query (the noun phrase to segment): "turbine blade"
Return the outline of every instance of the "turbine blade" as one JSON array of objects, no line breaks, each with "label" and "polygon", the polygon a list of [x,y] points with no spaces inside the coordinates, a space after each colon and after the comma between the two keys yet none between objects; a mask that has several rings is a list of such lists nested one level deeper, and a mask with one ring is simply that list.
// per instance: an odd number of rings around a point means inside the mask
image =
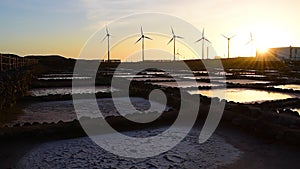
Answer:
[{"label": "turbine blade", "polygon": [[139,42],[142,38],[141,36],[135,43],[135,44]]},{"label": "turbine blade", "polygon": [[179,36],[174,36],[177,38],[183,39],[183,37]]},{"label": "turbine blade", "polygon": [[167,44],[171,43],[174,39],[175,38],[171,38],[169,42]]},{"label": "turbine blade", "polygon": [[107,37],[106,35],[102,40],[101,42],[103,42]]},{"label": "turbine blade", "polygon": [[146,38],[150,40],[154,40],[152,38],[145,36],[143,37]]},{"label": "turbine blade", "polygon": [[202,33],[202,37],[204,37],[204,29],[203,27]]},{"label": "turbine blade", "polygon": [[233,38],[236,37],[236,34],[232,36],[229,38],[231,39]]},{"label": "turbine blade", "polygon": [[246,43],[245,44],[245,45],[249,45],[252,41],[251,40]]},{"label": "turbine blade", "polygon": [[205,40],[210,43],[211,43],[208,39],[204,38],[204,40]]},{"label": "turbine blade", "polygon": [[171,30],[174,37],[175,35],[173,28],[171,26]]},{"label": "turbine blade", "polygon": [[228,39],[228,37],[222,34],[220,35],[222,36],[227,39]]},{"label": "turbine blade", "polygon": [[108,36],[109,34],[109,32],[107,26],[106,27],[106,32]]},{"label": "turbine blade", "polygon": [[143,30],[141,25],[141,35],[143,35]]},{"label": "turbine blade", "polygon": [[200,42],[202,39],[202,38],[196,41],[194,42],[196,43]]}]

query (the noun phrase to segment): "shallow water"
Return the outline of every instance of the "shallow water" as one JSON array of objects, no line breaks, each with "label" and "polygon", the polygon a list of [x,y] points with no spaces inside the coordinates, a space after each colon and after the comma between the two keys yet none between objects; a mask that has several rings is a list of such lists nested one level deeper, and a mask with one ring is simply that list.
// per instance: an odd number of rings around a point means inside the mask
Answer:
[{"label": "shallow water", "polygon": [[174,79],[173,78],[163,77],[154,77],[152,78],[136,78],[132,79],[132,78],[128,80],[139,81],[174,81]]},{"label": "shallow water", "polygon": [[295,108],[290,110],[297,112],[298,112],[298,113],[300,117],[300,108]]},{"label": "shallow water", "polygon": [[240,76],[244,77],[249,77],[260,78],[267,77],[264,75],[250,74],[247,74],[243,75]]},{"label": "shallow water", "polygon": [[200,94],[209,97],[217,97],[221,99],[225,99],[228,101],[230,101],[242,103],[248,103],[259,102],[275,100],[281,100],[289,98],[293,98],[297,96],[293,95],[276,92],[272,92],[257,90],[252,89],[234,88],[235,89],[230,88],[228,89],[223,89],[203,90],[193,90],[187,91],[191,94]]},{"label": "shallow water", "polygon": [[79,77],[81,76],[75,77],[70,77],[64,76],[66,77],[46,77],[36,78],[39,80],[83,80],[92,79],[92,77]]},{"label": "shallow water", "polygon": [[101,92],[103,93],[117,91],[117,89],[112,88],[109,86],[95,86],[95,91],[93,88],[89,88],[84,86],[82,87],[76,87],[72,89],[72,87],[67,87],[49,88],[39,88],[30,90],[29,93],[32,96],[43,96],[59,94],[61,95],[76,94],[88,94]]},{"label": "shallow water", "polygon": [[61,73],[57,74],[44,74],[41,76],[46,77],[68,77],[79,76],[79,74],[67,73]]},{"label": "shallow water", "polygon": [[225,80],[218,80],[218,82],[222,82],[223,83],[228,82],[226,83],[241,84],[267,84],[271,82],[269,81],[261,81],[257,80],[241,79],[229,79]]},{"label": "shallow water", "polygon": [[177,87],[181,88],[196,87],[205,87],[220,86],[220,84],[209,83],[201,82],[185,81],[178,81],[176,82],[160,82],[152,83],[153,85],[157,85],[165,87]]},{"label": "shallow water", "polygon": [[[41,122],[40,123],[46,122],[50,123],[52,122],[65,121],[65,122],[74,120],[78,117],[87,116],[92,118],[112,116],[116,116],[119,115],[114,105],[118,105],[123,108],[119,112],[122,116],[129,114],[138,113],[142,113],[155,112],[162,113],[162,111],[170,108],[158,103],[153,101],[149,102],[149,101],[142,98],[137,98],[133,97],[131,100],[132,104],[135,106],[136,110],[132,110],[126,103],[124,98],[116,98],[114,103],[111,98],[105,98],[97,99],[98,106],[101,110],[101,114],[99,114],[99,109],[95,110],[91,110],[90,108],[93,103],[92,100],[85,99],[78,101],[84,105],[78,114],[76,114],[72,100],[64,101],[54,101],[34,103],[24,106],[24,108],[14,112],[14,114],[10,114],[10,119],[1,119],[0,123],[3,125],[12,126],[16,124],[22,125],[25,123]],[[151,110],[149,108],[151,104]]]},{"label": "shallow water", "polygon": [[218,76],[192,76],[190,77],[182,77],[185,79],[193,79],[197,80],[204,79],[223,79],[226,77]]},{"label": "shallow water", "polygon": [[285,85],[281,85],[273,86],[274,88],[283,89],[291,89],[295,90],[300,91],[300,85],[298,84],[289,84]]},{"label": "shallow water", "polygon": [[114,77],[121,78],[148,78],[155,77],[152,75],[140,75],[126,74],[120,75],[116,74],[118,75],[115,74]]}]

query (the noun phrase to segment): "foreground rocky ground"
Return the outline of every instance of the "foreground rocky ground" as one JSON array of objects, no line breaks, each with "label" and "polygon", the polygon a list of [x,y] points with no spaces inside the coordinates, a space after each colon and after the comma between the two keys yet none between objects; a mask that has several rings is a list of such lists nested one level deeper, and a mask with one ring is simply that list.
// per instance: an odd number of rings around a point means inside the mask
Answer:
[{"label": "foreground rocky ground", "polygon": [[[203,144],[199,144],[197,135],[198,131],[193,130],[183,141],[169,151],[153,157],[138,159],[121,157],[105,151],[86,137],[68,140],[57,141],[45,143],[37,146],[27,153],[17,164],[17,168],[96,168],[149,168],[153,169],[160,168],[215,168],[229,164],[230,164],[236,161],[242,153],[241,151],[229,144],[219,136],[215,135]],[[158,129],[153,129],[138,131],[133,131],[130,133],[136,137],[144,137],[159,133],[163,128]],[[119,148],[125,152],[125,145],[134,149],[133,144],[125,141],[123,145],[115,145]],[[106,139],[103,135],[101,139]],[[161,142],[157,142],[156,144],[161,144]],[[151,149],[147,150],[144,151],[152,151]],[[161,147],[166,146],[162,144]]]}]

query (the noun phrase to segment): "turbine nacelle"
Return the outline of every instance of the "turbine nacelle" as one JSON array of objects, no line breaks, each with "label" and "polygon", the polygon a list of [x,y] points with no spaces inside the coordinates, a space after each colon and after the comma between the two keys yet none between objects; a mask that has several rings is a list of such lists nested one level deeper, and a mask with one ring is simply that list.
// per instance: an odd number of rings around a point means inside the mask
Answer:
[{"label": "turbine nacelle", "polygon": [[206,39],[204,33],[204,29],[203,27],[202,33],[202,37],[196,41],[194,42],[197,43],[203,40],[208,42],[211,43],[207,38]]},{"label": "turbine nacelle", "polygon": [[154,40],[153,39],[149,37],[144,35],[144,34],[143,30],[142,25],[140,31],[141,31],[141,35],[139,39],[135,42],[135,44],[142,40],[142,61],[144,61],[144,40],[145,38],[150,40]]},{"label": "turbine nacelle", "polygon": [[221,35],[229,41],[233,38],[237,36],[235,35],[234,35],[230,37],[228,37],[223,34]]},{"label": "turbine nacelle", "polygon": [[106,25],[106,34],[104,38],[103,37],[102,42],[107,38],[111,37],[113,35],[110,34],[108,29]]},{"label": "turbine nacelle", "polygon": [[172,37],[168,43],[167,44],[171,43],[171,42],[177,38],[182,39],[184,38],[181,36],[176,35],[174,32],[173,28],[171,26]]},{"label": "turbine nacelle", "polygon": [[230,40],[236,36],[237,35],[234,35],[230,37],[226,36],[223,34],[221,34],[222,36],[228,40],[228,58],[230,58]]},{"label": "turbine nacelle", "polygon": [[183,39],[183,37],[176,35],[172,27],[171,26],[172,37],[167,44],[169,44],[173,41],[174,41],[174,45],[173,58],[174,62],[176,58],[175,55],[176,57],[176,51],[175,53],[176,48],[175,44],[176,40],[176,38]]},{"label": "turbine nacelle", "polygon": [[141,36],[135,43],[135,44],[139,42],[141,40],[145,38],[150,40],[154,40],[153,39],[147,36],[145,36],[143,30],[141,26]]}]

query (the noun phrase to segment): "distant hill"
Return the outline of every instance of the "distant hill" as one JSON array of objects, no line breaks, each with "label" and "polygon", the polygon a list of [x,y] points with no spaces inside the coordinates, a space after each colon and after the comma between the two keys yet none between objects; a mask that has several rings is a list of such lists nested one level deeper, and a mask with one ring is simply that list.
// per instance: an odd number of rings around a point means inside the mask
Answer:
[{"label": "distant hill", "polygon": [[75,61],[73,62],[77,61],[75,59],[67,58],[64,57],[59,55],[28,55],[23,57],[26,57],[24,58],[39,59],[39,61],[43,62],[47,61],[48,62],[63,61]]},{"label": "distant hill", "polygon": [[68,72],[68,71],[72,72],[76,61],[75,59],[67,58],[64,57],[59,55],[29,55],[23,57],[33,59],[38,59],[40,67],[42,72],[61,72],[63,71]]}]

